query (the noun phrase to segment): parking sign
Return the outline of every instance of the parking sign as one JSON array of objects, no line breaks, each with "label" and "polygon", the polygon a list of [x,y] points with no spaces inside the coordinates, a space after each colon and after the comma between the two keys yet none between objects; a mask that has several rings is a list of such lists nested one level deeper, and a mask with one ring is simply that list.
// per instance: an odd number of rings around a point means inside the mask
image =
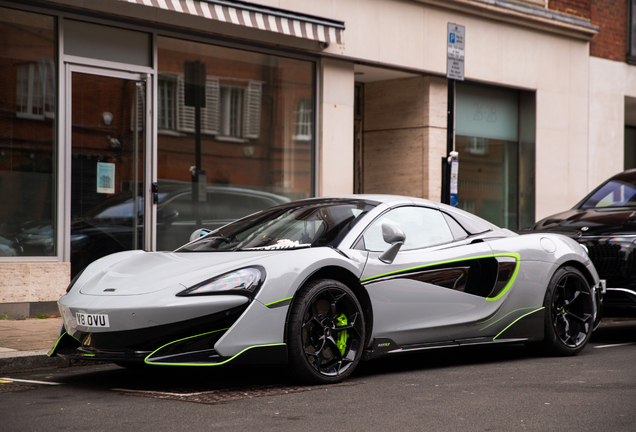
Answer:
[{"label": "parking sign", "polygon": [[459,80],[464,80],[465,28],[464,26],[459,25],[452,23],[448,23],[447,30],[447,78]]}]

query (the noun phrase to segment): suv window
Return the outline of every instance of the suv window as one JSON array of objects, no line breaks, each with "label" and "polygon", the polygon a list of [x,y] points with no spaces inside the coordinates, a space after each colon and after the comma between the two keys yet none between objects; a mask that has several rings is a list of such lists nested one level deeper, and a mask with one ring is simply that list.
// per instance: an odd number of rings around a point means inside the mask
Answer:
[{"label": "suv window", "polygon": [[604,185],[593,194],[582,204],[581,208],[594,208],[611,207],[636,206],[636,185],[625,182],[616,180],[611,180]]}]

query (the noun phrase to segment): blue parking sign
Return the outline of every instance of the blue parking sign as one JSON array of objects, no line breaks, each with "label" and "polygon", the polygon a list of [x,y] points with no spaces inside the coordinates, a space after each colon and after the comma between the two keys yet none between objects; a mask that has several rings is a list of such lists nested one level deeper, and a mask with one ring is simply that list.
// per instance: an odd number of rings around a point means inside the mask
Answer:
[{"label": "blue parking sign", "polygon": [[455,42],[455,33],[450,33],[449,38],[449,42],[454,44]]}]

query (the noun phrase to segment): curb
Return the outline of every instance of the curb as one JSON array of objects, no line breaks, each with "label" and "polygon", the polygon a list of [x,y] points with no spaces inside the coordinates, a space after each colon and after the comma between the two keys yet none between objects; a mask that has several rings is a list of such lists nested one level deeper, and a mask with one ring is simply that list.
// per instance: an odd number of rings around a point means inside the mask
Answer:
[{"label": "curb", "polygon": [[36,369],[68,367],[73,365],[71,360],[59,357],[47,357],[48,350],[40,350],[38,351],[17,351],[0,353],[0,374],[20,372]]},{"label": "curb", "polygon": [[104,361],[94,361],[78,359],[70,359],[57,356],[55,357],[50,357],[46,354],[51,350],[45,349],[46,350],[28,351],[22,351],[0,352],[0,374],[25,372],[33,370],[59,368],[65,368],[79,366],[90,366],[111,363]]}]

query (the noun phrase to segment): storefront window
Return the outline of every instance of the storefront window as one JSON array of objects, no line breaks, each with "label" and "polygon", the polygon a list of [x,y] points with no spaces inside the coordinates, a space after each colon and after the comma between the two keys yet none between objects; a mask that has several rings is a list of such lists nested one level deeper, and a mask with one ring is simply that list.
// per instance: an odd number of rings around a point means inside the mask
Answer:
[{"label": "storefront window", "polygon": [[0,8],[0,214],[0,257],[13,256],[55,256],[56,252],[54,229],[55,220],[54,205],[54,160],[56,97],[55,24],[53,17],[4,8]]},{"label": "storefront window", "polygon": [[[191,232],[200,227],[216,228],[237,218],[280,203],[312,196],[313,192],[314,68],[313,62],[164,37],[158,37],[158,171],[159,197],[157,231],[157,250],[171,250],[187,242]],[[196,94],[206,93],[200,99],[200,135],[196,135],[196,108],[188,96],[192,90],[186,69],[196,63],[203,75],[196,84]]]},{"label": "storefront window", "polygon": [[534,136],[535,125],[534,116],[534,94],[530,93],[465,83],[457,83],[456,109],[456,148],[459,153],[459,175],[458,189],[459,207],[483,218],[499,226],[514,229],[519,229],[534,223],[534,206],[535,198],[534,183],[535,167]]}]

